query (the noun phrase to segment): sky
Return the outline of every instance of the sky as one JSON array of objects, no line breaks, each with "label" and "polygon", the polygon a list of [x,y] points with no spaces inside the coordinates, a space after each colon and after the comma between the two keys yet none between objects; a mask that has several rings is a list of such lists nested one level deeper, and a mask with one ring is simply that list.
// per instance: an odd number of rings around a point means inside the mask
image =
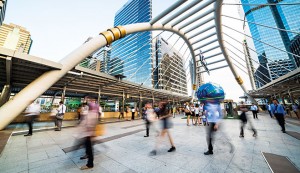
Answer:
[{"label": "sky", "polygon": [[[108,1],[104,0],[41,0],[9,0],[7,6],[4,23],[8,24],[13,23],[26,28],[31,33],[31,37],[33,41],[30,53],[32,55],[57,62],[72,51],[82,44],[88,37],[92,37],[109,28],[113,27],[114,15],[128,0],[112,0]],[[224,88],[227,99],[239,100],[239,97],[243,95],[243,91],[236,82],[229,68],[219,69],[221,70],[212,71],[209,75],[204,73],[204,78],[205,82],[211,82],[219,84]],[[170,6],[176,1],[172,0],[152,0],[152,14],[154,18],[156,16],[161,12]],[[224,13],[229,13],[238,18],[237,7],[235,6],[227,6],[224,9]],[[251,89],[249,79],[245,73],[237,69],[237,70],[244,80],[247,89]],[[235,28],[241,28],[241,23],[230,22],[230,24]],[[241,40],[241,36],[233,33],[237,38]],[[232,2],[236,0],[228,0],[225,2]]]}]

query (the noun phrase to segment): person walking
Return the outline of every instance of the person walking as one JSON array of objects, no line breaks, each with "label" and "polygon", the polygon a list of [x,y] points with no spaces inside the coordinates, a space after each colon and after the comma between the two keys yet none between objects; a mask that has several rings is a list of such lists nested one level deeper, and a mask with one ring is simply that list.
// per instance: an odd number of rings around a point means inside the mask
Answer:
[{"label": "person walking", "polygon": [[172,152],[176,150],[176,148],[174,144],[173,140],[168,129],[170,128],[169,116],[170,118],[172,115],[167,107],[167,103],[169,103],[165,101],[161,101],[159,104],[159,115],[160,115],[159,119],[161,120],[162,124],[162,130],[159,137],[158,138],[155,145],[155,149],[149,153],[152,155],[156,155],[158,147],[158,146],[160,143],[165,134],[167,134],[169,139],[170,145],[171,143],[171,147],[168,151],[168,152]]},{"label": "person walking", "polygon": [[95,135],[95,129],[98,122],[99,108],[99,106],[95,99],[89,99],[88,102],[87,106],[88,108],[88,113],[85,117],[81,124],[82,128],[82,136],[80,136],[84,139],[85,151],[86,155],[79,158],[82,159],[88,159],[87,164],[84,166],[83,166],[80,168],[81,170],[90,169],[94,167],[94,163],[93,162],[94,160],[92,142],[92,137],[96,136]]},{"label": "person walking", "polygon": [[132,114],[131,120],[134,120],[135,116],[135,108],[133,106],[131,110]]},{"label": "person walking", "polygon": [[[248,112],[248,110],[246,106],[245,104],[244,106],[244,102],[241,102],[240,108],[240,112],[241,110],[242,112],[240,116],[241,124],[240,132],[240,136],[238,137],[244,137],[244,128],[247,123],[247,119],[248,120],[246,112]],[[253,132],[253,137],[256,137],[257,136],[257,132],[252,123],[250,119],[250,122],[249,123]]]},{"label": "person walking", "polygon": [[156,115],[153,108],[152,109],[152,105],[149,103],[148,102],[145,106],[146,112],[145,118],[146,124],[146,135],[143,137],[149,137],[149,133],[151,124],[155,121],[156,117]]},{"label": "person walking", "polygon": [[191,114],[191,112],[190,107],[188,102],[187,101],[184,109],[185,114],[187,118],[187,126],[190,126],[190,121],[189,121]]},{"label": "person walking", "polygon": [[66,107],[63,103],[63,101],[60,101],[59,104],[59,106],[57,110],[57,116],[56,114],[55,124],[56,128],[55,131],[61,131],[62,123],[63,118],[66,111]]},{"label": "person walking", "polygon": [[40,115],[40,110],[41,110],[39,102],[33,102],[26,108],[25,113],[28,113],[24,116],[26,116],[26,121],[28,125],[29,129],[28,133],[23,136],[32,136],[33,130],[33,126],[32,128],[34,120]]},{"label": "person walking", "polygon": [[292,106],[293,111],[299,120],[300,115],[299,114],[299,107],[297,103],[294,103]]},{"label": "person walking", "polygon": [[267,110],[268,111],[271,118],[273,118],[273,115],[271,109],[271,104],[269,102],[266,106]]},{"label": "person walking", "polygon": [[277,99],[273,99],[273,104],[274,104],[271,109],[272,109],[272,112],[274,116],[275,116],[277,120],[279,125],[280,125],[282,130],[280,130],[284,133],[286,133],[285,128],[285,118],[286,112],[284,110],[283,106],[280,104],[279,103]]},{"label": "person walking", "polygon": [[208,151],[204,152],[204,155],[212,155],[213,153],[213,145],[215,132],[218,130],[219,126],[219,121],[222,117],[222,111],[220,105],[220,103],[216,103],[213,101],[207,101],[207,102],[204,107],[205,114],[207,118],[207,122],[209,122],[209,126],[207,126],[207,138],[206,136],[208,147]]},{"label": "person walking", "polygon": [[172,113],[173,111],[173,117],[174,119],[177,111],[177,110],[176,106],[173,106]]},{"label": "person walking", "polygon": [[257,114],[258,107],[257,109],[257,107],[253,102],[252,105],[250,108],[251,112],[252,110],[253,115],[253,119],[256,119],[254,118],[258,119]]}]

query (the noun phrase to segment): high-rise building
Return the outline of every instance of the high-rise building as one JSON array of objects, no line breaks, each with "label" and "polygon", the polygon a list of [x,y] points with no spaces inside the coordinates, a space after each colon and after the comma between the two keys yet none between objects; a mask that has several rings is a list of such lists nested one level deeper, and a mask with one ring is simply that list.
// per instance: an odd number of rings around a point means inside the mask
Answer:
[{"label": "high-rise building", "polygon": [[[119,65],[115,64],[111,69],[111,74],[119,73],[116,70],[120,71],[119,67],[123,65],[122,75],[126,76],[126,80],[132,81],[141,84],[152,87],[151,78],[151,69],[152,65],[151,56],[151,41],[152,39],[151,32],[140,32],[142,33],[131,34],[117,41],[112,44],[111,59],[118,58]],[[149,22],[152,17],[152,0],[129,0],[115,15],[114,26],[131,24],[136,23]]]},{"label": "high-rise building", "polygon": [[97,61],[98,62],[100,67],[99,66],[99,71],[105,73],[107,73],[108,75],[110,68],[110,61],[111,53],[110,49],[112,48],[106,46],[104,47],[103,47],[97,51],[97,52],[93,54],[93,56]]},{"label": "high-rise building", "polygon": [[30,49],[32,44],[32,40],[31,37],[30,32],[26,30],[26,28],[13,24],[3,24],[0,28],[0,46],[3,47],[25,53],[29,54]]},{"label": "high-rise building", "polygon": [[6,9],[7,1],[8,0],[0,0],[0,24],[1,26],[4,20],[5,16]]},{"label": "high-rise building", "polygon": [[183,60],[181,59],[184,57],[165,40],[161,37],[160,36],[153,39],[152,49],[153,53],[152,52],[153,59],[152,57],[153,63],[153,69],[154,71],[152,77],[152,81],[154,88],[159,89],[169,90],[175,92],[187,95],[187,87],[186,74],[184,70]]},{"label": "high-rise building", "polygon": [[[292,41],[291,39],[291,43],[290,47],[291,51],[294,55],[293,55],[297,66],[299,69],[300,65],[300,57],[299,59],[300,55],[300,35],[296,36]],[[296,55],[298,56],[295,56]]]},{"label": "high-rise building", "polygon": [[[292,39],[297,35],[294,33],[284,31],[289,30],[299,31],[300,25],[300,18],[297,16],[300,12],[299,6],[295,5],[279,5],[285,3],[290,3],[298,1],[296,0],[241,0],[242,3],[247,4],[274,4],[272,5],[259,5],[257,6],[243,5],[244,12],[251,32],[258,57],[266,56],[265,57],[270,76],[272,80],[277,78],[296,68],[296,63],[292,55],[285,52],[291,52],[290,45]],[[282,70],[279,74],[275,71],[279,69],[289,69],[287,70]],[[268,27],[279,28],[282,30],[273,29]],[[276,62],[286,62],[281,64]],[[261,24],[262,25],[257,25],[253,23]],[[269,26],[270,27],[261,26],[263,25]]]}]

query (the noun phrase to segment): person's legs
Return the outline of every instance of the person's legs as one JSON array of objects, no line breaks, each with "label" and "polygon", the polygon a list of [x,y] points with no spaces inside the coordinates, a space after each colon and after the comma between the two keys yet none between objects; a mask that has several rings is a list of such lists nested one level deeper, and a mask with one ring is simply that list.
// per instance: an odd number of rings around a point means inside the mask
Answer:
[{"label": "person's legs", "polygon": [[146,135],[143,137],[148,137],[149,135],[149,133],[150,121],[146,119]]},{"label": "person's legs", "polygon": [[270,110],[268,110],[270,117],[273,118],[272,114]]},{"label": "person's legs", "polygon": [[61,130],[62,124],[62,120],[57,120],[58,130]]},{"label": "person's legs", "polygon": [[254,120],[255,118],[255,111],[252,111],[253,117]]},{"label": "person's legs", "polygon": [[282,129],[282,132],[286,133],[285,132],[285,120],[283,115],[278,115],[279,126],[280,125]]},{"label": "person's legs", "polygon": [[132,120],[134,120],[134,112],[132,112]]},{"label": "person's legs", "polygon": [[258,111],[255,111],[255,116],[257,120],[258,118]]},{"label": "person's legs", "polygon": [[207,137],[208,151],[204,153],[206,155],[213,154],[213,147],[212,142],[213,144],[213,139],[214,127],[215,123],[210,123],[210,127],[207,127],[208,132],[207,133]]},{"label": "person's legs", "polygon": [[186,117],[187,115],[187,124],[189,127],[189,120],[190,116],[187,112]]},{"label": "person's legs", "polygon": [[245,122],[243,121],[241,121],[240,133],[240,137],[244,137],[244,130]]},{"label": "person's legs", "polygon": [[87,137],[85,142],[86,152],[88,156],[88,161],[86,166],[90,168],[92,168],[94,166],[93,163],[94,158],[93,157],[93,152],[91,138],[89,137]]},{"label": "person's legs", "polygon": [[177,150],[176,149],[172,138],[169,131],[166,129],[165,130],[168,136],[171,146],[171,148],[167,151],[170,152]]}]

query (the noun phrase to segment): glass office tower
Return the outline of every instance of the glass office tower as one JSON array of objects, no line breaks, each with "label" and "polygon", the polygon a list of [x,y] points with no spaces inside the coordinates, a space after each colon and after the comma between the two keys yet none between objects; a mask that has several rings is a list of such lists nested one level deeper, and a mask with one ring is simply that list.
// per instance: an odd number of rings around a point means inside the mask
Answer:
[{"label": "glass office tower", "polygon": [[[151,32],[139,32],[141,33],[131,34],[113,43],[112,47],[112,51],[111,58],[119,58],[120,66],[119,66],[117,62],[110,70],[110,74],[115,75],[120,73],[127,77],[124,79],[148,86],[152,87],[151,70],[152,65],[151,56],[151,38],[152,40]],[[114,21],[114,26],[122,25],[126,25],[134,23],[138,23],[149,22],[152,17],[152,0],[130,0],[116,13]],[[123,66],[123,70],[120,70],[120,67]]]},{"label": "glass office tower", "polygon": [[[256,25],[248,22],[253,39],[254,43],[260,63],[264,66],[268,68],[269,73],[262,72],[273,80],[289,72],[289,70],[294,70],[296,67],[296,63],[295,57],[283,51],[291,52],[291,47],[290,49],[291,41],[297,34],[292,33],[269,28],[262,26]],[[247,21],[282,29],[287,30],[293,30],[299,32],[300,26],[300,18],[296,15],[300,14],[300,10],[299,6],[295,5],[280,5],[278,4],[287,3],[291,3],[299,0],[241,0],[242,3],[247,4],[263,4],[274,3],[278,5],[264,5],[255,6],[243,5],[243,7]],[[266,44],[262,43],[263,42],[268,43]],[[258,40],[262,41],[261,43]],[[277,50],[279,49],[284,51]]]}]

